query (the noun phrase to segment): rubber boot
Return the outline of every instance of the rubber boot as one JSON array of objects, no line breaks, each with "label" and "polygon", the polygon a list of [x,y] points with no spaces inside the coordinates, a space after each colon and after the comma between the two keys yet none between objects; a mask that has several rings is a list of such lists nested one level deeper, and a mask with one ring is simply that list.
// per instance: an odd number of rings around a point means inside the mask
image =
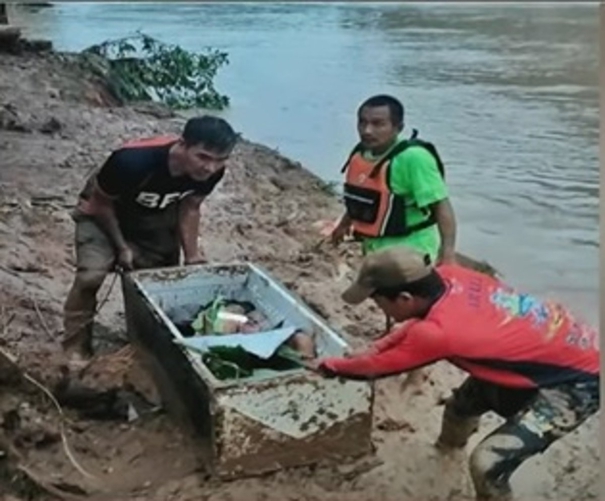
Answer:
[{"label": "rubber boot", "polygon": [[453,399],[448,399],[445,406],[442,421],[441,431],[436,444],[437,447],[442,449],[461,448],[465,446],[470,436],[478,430],[480,421],[480,417],[461,417],[455,413],[452,407]]},{"label": "rubber boot", "polygon": [[[512,474],[514,470],[509,471],[505,471],[506,456],[501,453],[500,447],[497,447],[504,437],[494,437],[499,441],[490,440],[480,443],[470,456],[469,464],[470,472],[476,494],[476,501],[512,501],[513,497],[511,488],[508,479]],[[505,448],[507,443],[503,443]]]}]

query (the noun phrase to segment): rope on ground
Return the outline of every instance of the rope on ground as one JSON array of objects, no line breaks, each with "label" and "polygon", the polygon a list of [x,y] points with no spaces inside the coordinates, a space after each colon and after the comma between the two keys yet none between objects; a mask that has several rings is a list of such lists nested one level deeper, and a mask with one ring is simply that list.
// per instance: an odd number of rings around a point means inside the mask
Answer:
[{"label": "rope on ground", "polygon": [[[76,470],[88,479],[99,481],[99,478],[85,470],[76,459],[69,445],[65,431],[65,426],[66,418],[62,408],[52,393],[48,388],[24,371],[21,371],[24,379],[38,388],[49,398],[59,413],[60,419],[60,433],[64,451],[67,457]],[[34,298],[33,304],[41,324],[48,336],[53,340],[54,337],[40,309],[36,300]],[[116,272],[113,277],[108,290],[105,296],[96,309],[95,314],[97,314],[108,300],[117,279],[118,273]],[[6,359],[14,362],[16,359],[0,347],[0,352]],[[2,327],[6,330],[8,322]]]},{"label": "rope on ground", "polygon": [[92,480],[99,481],[98,477],[86,471],[76,459],[69,445],[65,431],[65,423],[66,419],[62,408],[52,393],[48,388],[31,376],[24,372],[23,375],[24,379],[31,383],[43,392],[51,401],[57,410],[60,416],[60,432],[64,451],[69,460],[79,473],[80,473],[85,477]]},{"label": "rope on ground", "polygon": [[115,271],[113,275],[112,280],[109,287],[107,292],[102,301],[100,302],[95,311],[95,315],[99,313],[101,309],[105,304],[108,300],[111,293],[116,282],[117,278],[120,273],[119,271]]},{"label": "rope on ground", "polygon": [[[122,272],[117,269],[113,276],[107,292],[96,308],[94,315],[97,315],[108,301],[118,276]],[[49,337],[49,338],[54,339],[52,332],[42,315],[38,304],[34,298],[33,302],[34,308],[42,326]],[[5,266],[0,264],[0,270],[4,271],[18,278],[31,285],[39,286],[30,281],[17,272]],[[87,327],[92,321],[87,321],[80,324],[79,328]]]},{"label": "rope on ground", "polygon": [[50,339],[53,340],[54,338],[51,331],[43,316],[41,312],[37,302],[35,298],[34,297],[33,302],[34,308],[42,326],[45,331]]},{"label": "rope on ground", "polygon": [[[60,419],[60,433],[65,454],[71,463],[83,476],[92,480],[99,481],[98,477],[86,471],[76,459],[69,445],[65,431],[65,423],[66,419],[62,408],[50,390],[45,386],[27,373],[22,372],[23,378],[35,386],[47,395],[59,413]],[[51,339],[54,337],[39,308],[37,301],[33,300],[35,310],[44,329]],[[95,314],[97,314],[108,300],[119,273],[115,273],[105,296],[96,309]],[[0,350],[5,356],[9,355],[0,348]]]},{"label": "rope on ground", "polygon": [[19,463],[16,468],[16,469],[21,472],[40,488],[48,493],[61,499],[79,501],[89,499],[89,496],[85,495],[79,495],[65,491],[54,486],[42,479],[29,468]]},{"label": "rope on ground", "polygon": [[[22,463],[23,457],[12,446],[10,449],[19,462],[16,469],[22,473],[32,482],[48,493],[61,499],[78,501],[85,500],[103,499],[107,496],[113,496],[117,495],[126,496],[132,495],[132,491],[109,491],[101,488],[102,482],[100,478],[87,471],[78,461],[72,451],[67,438],[66,429],[66,416],[61,406],[50,390],[43,384],[20,368],[17,362],[17,358],[0,346],[0,357],[4,359],[18,370],[24,380],[35,386],[48,397],[59,414],[60,420],[60,434],[64,453],[74,468],[84,477],[92,482],[97,492],[87,493],[81,495],[66,491],[51,484],[42,478],[30,468]],[[121,359],[128,360],[134,356],[134,349],[130,346],[126,346],[116,352]],[[15,315],[6,320],[6,310],[4,306],[0,309],[2,322],[2,333],[4,338],[10,323]],[[43,328],[51,335],[51,332],[36,302],[33,302]],[[113,278],[107,293],[97,309],[97,314],[109,297],[117,277],[117,272]]]},{"label": "rope on ground", "polygon": [[1,313],[0,317],[2,320],[2,334],[4,339],[6,339],[6,334],[10,325],[15,318],[17,314],[13,311],[10,316],[6,319],[6,306],[2,305],[0,309]]},{"label": "rope on ground", "polygon": [[49,398],[59,413],[60,419],[60,433],[65,454],[73,466],[85,477],[92,480],[99,480],[98,478],[85,470],[76,459],[70,448],[65,431],[65,423],[66,419],[62,408],[52,393],[48,388],[24,371],[18,366],[16,357],[0,346],[0,356],[19,371],[23,378],[25,380],[39,389]]}]

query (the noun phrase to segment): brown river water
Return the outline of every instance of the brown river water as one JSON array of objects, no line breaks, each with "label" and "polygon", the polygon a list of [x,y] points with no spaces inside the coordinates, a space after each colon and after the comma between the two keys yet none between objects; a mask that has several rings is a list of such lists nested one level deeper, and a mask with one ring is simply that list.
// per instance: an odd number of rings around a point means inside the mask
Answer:
[{"label": "brown river water", "polygon": [[356,140],[355,115],[357,105],[370,94],[387,92],[400,97],[406,106],[407,130],[418,127],[423,137],[436,143],[446,163],[452,200],[458,216],[460,250],[488,260],[503,272],[509,281],[536,294],[562,299],[595,324],[598,320],[598,89],[598,4],[460,4],[332,3],[303,4],[261,3],[182,4],[137,4],[65,3],[44,10],[15,10],[13,20],[26,26],[29,34],[51,39],[60,50],[78,50],[110,38],[121,37],[138,30],[195,51],[210,46],[229,52],[230,64],[220,71],[216,87],[231,97],[231,108],[223,114],[248,138],[268,145],[297,160],[328,181],[339,181],[339,167]]}]

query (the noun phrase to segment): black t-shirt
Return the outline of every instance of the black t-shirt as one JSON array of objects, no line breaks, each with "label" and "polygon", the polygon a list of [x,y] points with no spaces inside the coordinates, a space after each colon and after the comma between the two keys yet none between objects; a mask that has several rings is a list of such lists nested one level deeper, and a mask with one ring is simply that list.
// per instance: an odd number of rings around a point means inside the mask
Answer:
[{"label": "black t-shirt", "polygon": [[152,140],[138,145],[123,147],[114,151],[106,161],[97,174],[97,182],[100,189],[108,195],[117,198],[116,203],[123,210],[148,213],[163,211],[189,194],[209,195],[224,175],[224,169],[220,170],[204,181],[196,181],[186,175],[175,177],[170,174],[168,167],[168,158],[169,150],[175,141],[161,141],[156,142]]}]

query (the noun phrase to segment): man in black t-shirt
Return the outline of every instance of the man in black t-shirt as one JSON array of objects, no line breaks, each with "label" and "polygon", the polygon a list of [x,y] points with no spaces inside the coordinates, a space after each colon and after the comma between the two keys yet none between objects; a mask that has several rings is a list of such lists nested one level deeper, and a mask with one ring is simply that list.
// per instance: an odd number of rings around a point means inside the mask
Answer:
[{"label": "man in black t-shirt", "polygon": [[161,136],[129,142],[113,152],[102,166],[91,175],[80,195],[73,217],[76,223],[76,251],[77,271],[64,308],[64,332],[63,346],[75,359],[92,355],[92,327],[97,301],[96,295],[106,276],[117,265],[126,270],[178,265],[182,248],[185,264],[205,262],[204,254],[198,247],[198,232],[200,217],[200,205],[224,176],[225,164],[237,141],[237,135],[225,120],[210,115],[188,120],[181,136]]}]

